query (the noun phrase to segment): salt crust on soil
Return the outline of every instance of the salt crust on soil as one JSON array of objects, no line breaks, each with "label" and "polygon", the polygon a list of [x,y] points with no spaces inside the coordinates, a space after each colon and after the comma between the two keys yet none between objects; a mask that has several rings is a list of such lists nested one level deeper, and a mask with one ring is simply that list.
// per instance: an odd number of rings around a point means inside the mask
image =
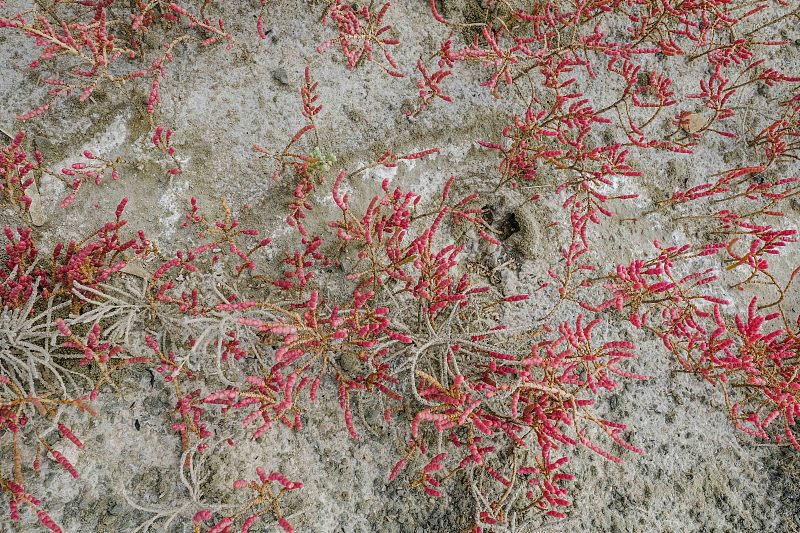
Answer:
[{"label": "salt crust on soil", "polygon": [[[228,52],[220,47],[177,56],[163,85],[163,105],[184,171],[167,180],[159,155],[150,150],[147,123],[137,105],[147,94],[95,93],[96,104],[60,103],[52,112],[26,126],[44,153],[69,159],[85,149],[127,160],[120,181],[101,188],[86,188],[71,209],[61,210],[56,205],[65,192],[57,182],[43,182],[44,241],[76,236],[104,221],[108,210],[93,207],[114,205],[127,194],[130,227],[140,227],[165,250],[169,250],[191,195],[209,207],[223,195],[237,210],[246,202],[252,207],[242,220],[278,237],[286,231],[281,209],[286,196],[249,148],[254,142],[272,148],[282,146],[290,132],[302,125],[298,97],[304,65],[312,65],[326,109],[318,119],[323,152],[337,154],[337,164],[351,169],[389,148],[404,153],[435,146],[443,148],[441,154],[378,176],[429,195],[451,174],[461,177],[465,189],[471,180],[496,179],[496,159],[473,142],[493,136],[506,122],[513,104],[493,99],[477,85],[479,73],[462,72],[448,87],[457,104],[432,108],[417,121],[408,121],[401,112],[415,92],[410,80],[396,81],[371,64],[350,73],[335,53],[317,54],[313,49],[331,35],[316,22],[321,6],[299,1],[272,2],[267,25],[273,30],[265,43],[254,38],[252,5],[226,6],[227,20],[240,45]],[[573,460],[575,506],[566,520],[531,526],[530,531],[657,532],[798,531],[800,525],[799,458],[785,447],[752,445],[726,420],[723,399],[693,377],[680,372],[655,341],[641,341],[640,357],[631,370],[653,376],[647,383],[629,383],[601,406],[605,414],[633,428],[632,442],[647,453],[615,465],[586,450],[578,450]],[[298,532],[456,532],[469,525],[473,507],[467,494],[456,491],[435,502],[385,480],[398,452],[397,438],[374,420],[375,434],[356,442],[348,438],[335,397],[329,396],[306,418],[303,431],[274,430],[261,443],[244,442],[211,458],[208,467],[221,487],[260,464],[281,469],[289,478],[303,480],[305,489],[288,513]],[[185,495],[175,477],[178,443],[161,414],[170,408],[169,397],[144,374],[127,376],[123,395],[100,395],[98,411],[108,414],[78,429],[86,444],[85,450],[72,456],[82,478],[75,482],[61,469],[45,466],[42,497],[66,532],[130,532],[150,516],[127,505],[123,492],[145,507],[180,506]],[[17,128],[13,117],[35,106],[42,95],[36,76],[24,67],[35,56],[17,37],[4,32],[0,36],[0,128],[11,133]],[[725,168],[721,146],[709,141],[688,164],[679,157],[638,160],[636,166],[649,169],[640,184],[633,180],[620,186],[647,199],[657,192],[699,183],[703,176]],[[409,74],[422,45],[429,48],[447,34],[431,22],[426,1],[402,0],[393,4],[389,15],[403,39],[394,55]],[[519,215],[524,230],[516,239],[518,268],[502,280],[511,289],[543,282],[549,258],[538,255],[548,212],[531,208]],[[616,264],[649,247],[654,234],[684,237],[684,229],[656,218],[612,230],[594,252]],[[0,522],[0,531],[34,531],[34,526]],[[334,208],[329,198],[319,196],[319,212]],[[786,28],[792,41],[799,37],[797,28]],[[795,44],[785,62],[800,54]],[[3,212],[3,222],[14,223],[12,215]]]}]

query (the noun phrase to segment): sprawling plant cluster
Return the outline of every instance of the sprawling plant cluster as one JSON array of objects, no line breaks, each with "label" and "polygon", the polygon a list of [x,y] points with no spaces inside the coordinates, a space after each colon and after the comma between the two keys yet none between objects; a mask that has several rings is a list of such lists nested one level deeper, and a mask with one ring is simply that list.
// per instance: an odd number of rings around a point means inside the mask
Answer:
[{"label": "sprawling plant cluster", "polygon": [[[505,127],[477,143],[497,166],[496,180],[478,185],[450,176],[433,195],[423,195],[376,173],[436,156],[439,149],[370,155],[370,162],[337,169],[337,154],[322,152],[319,87],[307,66],[300,91],[304,125],[280,148],[252,144],[276,188],[284,187],[284,228],[247,228],[241,212],[222,200],[217,214],[193,197],[182,222],[178,251],[168,254],[123,219],[127,198],[119,203],[111,220],[82,238],[40,250],[38,231],[25,225],[5,228],[0,280],[0,489],[12,520],[59,532],[35,481],[42,469],[57,464],[75,479],[80,475],[73,462],[84,442],[72,429],[104,414],[92,407],[100,393],[116,391],[129,369],[150,368],[172,399],[168,425],[179,440],[177,476],[186,492],[180,501],[152,506],[127,498],[131,507],[148,515],[139,531],[185,523],[198,533],[244,531],[273,522],[291,533],[290,512],[302,483],[258,465],[255,480],[236,479],[225,501],[214,501],[208,459],[246,438],[265,443],[276,424],[300,431],[322,388],[336,391],[344,428],[354,440],[363,437],[354,411],[379,412],[399,436],[396,461],[386,478],[437,499],[461,485],[474,497],[473,531],[513,531],[534,517],[564,518],[570,510],[571,452],[580,445],[615,463],[637,452],[625,424],[604,418],[599,400],[622,380],[647,380],[635,371],[636,339],[658,338],[680,367],[720,390],[734,425],[748,436],[799,448],[796,423],[800,412],[800,316],[797,311],[797,228],[790,215],[800,196],[797,166],[800,131],[800,77],[778,69],[793,48],[779,27],[800,20],[800,8],[789,2],[536,2],[488,1],[479,11],[450,12],[430,0],[431,22],[450,30],[450,35],[409,65],[396,60],[401,44],[389,6],[327,0],[320,23],[328,38],[315,49],[338,48],[349,70],[375,67],[411,86],[408,120],[423,120],[433,107],[459,105],[448,87],[476,64],[490,96],[519,106]],[[150,123],[149,144],[169,159],[169,176],[183,171],[171,140],[175,132],[160,119],[161,90],[177,54],[193,54],[210,45],[236,46],[213,2],[122,1],[40,1],[30,10],[0,16],[0,28],[28,41],[39,56],[29,65],[46,87],[45,100],[16,119],[31,122],[73,95],[84,106],[100,91],[132,93],[144,83],[141,109]],[[519,207],[536,201],[552,213],[553,261],[541,286],[520,294],[468,269],[468,261],[500,255],[513,247],[491,216],[489,204],[499,196]],[[69,190],[60,207],[73,205],[84,183],[119,179],[121,160],[88,151],[56,171],[21,131],[0,145],[1,204],[25,221],[43,178],[61,180]],[[679,186],[647,171],[646,156],[688,160],[716,150],[736,151],[735,163],[704,180]],[[601,236],[638,221],[655,227],[654,252],[610,262],[597,251]],[[266,40],[271,4],[255,1],[257,36]],[[659,182],[657,197],[642,186],[647,179]]]}]

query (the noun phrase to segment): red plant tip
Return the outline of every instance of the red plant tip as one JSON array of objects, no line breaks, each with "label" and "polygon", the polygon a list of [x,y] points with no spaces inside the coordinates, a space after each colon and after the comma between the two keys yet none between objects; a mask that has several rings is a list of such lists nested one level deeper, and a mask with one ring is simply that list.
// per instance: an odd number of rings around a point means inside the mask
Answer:
[{"label": "red plant tip", "polygon": [[57,427],[60,433],[66,438],[75,444],[79,448],[83,448],[83,444],[72,432],[69,428],[62,423],[58,423]]},{"label": "red plant tip", "polygon": [[57,318],[55,321],[57,328],[62,336],[68,337],[72,336],[72,332],[66,324],[61,318]]},{"label": "red plant tip", "polygon": [[116,218],[119,220],[126,206],[128,201],[128,197],[124,197],[120,202],[117,207],[115,213]]}]

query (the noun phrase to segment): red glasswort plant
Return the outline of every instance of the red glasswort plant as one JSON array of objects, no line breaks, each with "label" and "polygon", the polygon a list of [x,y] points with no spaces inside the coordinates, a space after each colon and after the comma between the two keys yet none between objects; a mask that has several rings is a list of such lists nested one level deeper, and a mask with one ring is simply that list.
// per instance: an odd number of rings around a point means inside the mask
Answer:
[{"label": "red glasswort plant", "polygon": [[33,152],[34,161],[30,160],[27,152],[23,151],[22,146],[25,135],[25,131],[19,131],[8,146],[0,149],[0,189],[4,203],[10,205],[23,212],[30,208],[31,200],[25,191],[35,182],[31,171],[41,167],[42,157],[38,151]]},{"label": "red glasswort plant", "polygon": [[[386,73],[394,77],[405,77],[398,65],[393,58],[389,48],[400,44],[399,39],[392,37],[392,24],[385,24],[383,20],[390,6],[389,2],[385,3],[378,11],[374,12],[372,3],[360,6],[340,0],[330,0],[323,16],[323,24],[330,22],[336,25],[338,36],[334,39],[327,40],[317,47],[317,51],[322,52],[336,43],[347,61],[348,69],[352,70],[364,62],[377,62]],[[379,53],[383,58],[384,63],[374,57]]]},{"label": "red glasswort plant", "polygon": [[[789,214],[800,192],[796,172],[800,78],[779,68],[777,54],[789,46],[776,27],[798,18],[798,6],[781,2],[603,2],[571,4],[552,0],[531,4],[495,0],[461,18],[430,1],[431,19],[453,31],[434,51],[420,51],[412,118],[441,102],[459,106],[446,87],[473,65],[483,69],[483,85],[495,99],[509,95],[507,125],[478,142],[498,168],[492,185],[448,179],[423,194],[386,178],[372,183],[375,172],[437,157],[438,148],[409,152],[393,148],[335,173],[336,155],[326,153],[317,84],[307,66],[300,90],[302,124],[281,148],[252,145],[268,163],[285,227],[254,228],[246,211],[221,200],[219,215],[207,215],[201,198],[191,198],[174,250],[162,253],[139,231],[128,235],[122,200],[113,219],[78,239],[39,248],[36,229],[7,227],[0,276],[0,452],[0,488],[11,519],[62,531],[41,500],[35,479],[52,464],[76,479],[80,474],[84,413],[96,415],[91,403],[136,364],[154,369],[170,396],[169,427],[177,436],[177,476],[186,494],[151,507],[128,499],[132,508],[149,514],[140,531],[184,522],[196,533],[244,532],[273,521],[291,533],[290,495],[303,487],[280,472],[255,468],[257,480],[237,479],[219,504],[202,470],[242,435],[264,444],[276,425],[300,431],[325,390],[338,398],[343,428],[354,440],[366,436],[358,419],[376,412],[399,439],[386,445],[399,451],[386,478],[437,499],[466,486],[474,501],[473,531],[509,531],[533,517],[565,518],[571,505],[569,460],[578,446],[618,464],[634,447],[623,423],[601,417],[596,404],[623,379],[646,380],[631,369],[639,339],[657,338],[682,368],[720,390],[735,426],[748,436],[799,448],[796,423],[800,412],[800,318],[794,308],[797,230]],[[41,2],[32,10],[0,17],[0,28],[15,32],[39,54],[30,69],[42,74],[48,93],[41,105],[17,118],[31,121],[70,95],[85,103],[101,93],[144,83],[151,144],[169,158],[170,177],[184,171],[159,110],[170,65],[178,55],[218,44],[232,49],[233,38],[212,2]],[[514,245],[488,214],[505,201],[515,210],[537,201],[555,220],[541,225],[554,248],[534,251],[553,263],[546,272],[551,280],[524,294],[470,272],[468,263],[515,254]],[[0,150],[2,205],[23,216],[32,204],[27,191],[43,173],[59,179],[70,189],[61,206],[72,203],[83,183],[117,179],[122,161],[88,150],[58,173],[48,170],[39,151],[25,152],[23,131]],[[405,74],[391,53],[400,42],[388,6],[328,0],[322,22],[337,34],[317,49],[338,46],[350,70],[372,61],[394,78]],[[640,194],[652,157],[692,161],[696,152],[727,149],[725,170],[667,191],[639,213],[649,196]],[[654,253],[623,260],[604,255],[599,238],[635,219],[655,222],[651,230],[694,229],[657,237]],[[258,1],[256,32],[264,40],[266,1]],[[767,111],[751,114],[749,101],[762,97]],[[698,235],[694,242],[679,242],[684,234]]]},{"label": "red glasswort plant", "polygon": [[[79,283],[88,290],[119,272],[134,254],[144,255],[149,252],[149,245],[142,234],[138,245],[136,239],[121,243],[119,231],[127,222],[121,218],[125,205],[126,199],[117,207],[116,218],[79,242],[59,243],[50,258],[41,258],[29,228],[5,229],[6,259],[2,268],[0,293],[3,305],[0,323],[6,339],[0,351],[0,442],[4,455],[11,458],[11,473],[0,472],[0,491],[9,498],[10,516],[14,522],[21,520],[23,507],[31,510],[45,529],[58,532],[62,529],[47,513],[40,499],[35,496],[33,479],[39,474],[43,456],[49,457],[75,478],[79,477],[78,470],[65,454],[65,447],[55,441],[61,438],[80,450],[84,445],[64,420],[71,418],[78,419],[81,413],[96,414],[90,405],[103,386],[111,384],[112,376],[124,366],[147,362],[148,358],[129,356],[121,347],[102,340],[102,327],[96,322],[85,335],[76,331],[84,327],[67,315],[70,310],[79,310],[81,292],[74,287]],[[93,367],[93,373],[76,373],[64,367],[64,360],[80,357],[80,365]],[[55,339],[59,335],[67,338],[64,343]]]},{"label": "red glasswort plant", "polygon": [[[203,14],[209,2],[204,3],[199,16],[177,2],[135,2],[123,8],[122,2],[105,2],[92,2],[83,6],[70,2],[52,2],[30,11],[17,13],[7,17],[0,17],[0,27],[15,30],[27,37],[31,38],[40,51],[39,57],[29,65],[31,69],[48,73],[45,83],[50,89],[44,103],[32,110],[17,116],[18,120],[29,120],[47,111],[57,99],[77,94],[80,102],[87,101],[98,87],[122,86],[138,78],[150,78],[153,88],[147,111],[152,113],[153,104],[158,102],[159,79],[164,77],[164,65],[172,60],[172,53],[177,44],[190,38],[193,33],[181,32],[178,23],[185,18],[189,27],[201,36],[201,45],[207,46],[219,41],[225,41],[229,49],[232,45],[232,38],[221,19],[212,22]],[[153,60],[146,57],[150,51],[145,46],[141,36],[150,31],[164,31],[166,46]]]},{"label": "red glasswort plant", "polygon": [[452,103],[453,99],[444,93],[441,84],[444,79],[453,73],[452,71],[444,69],[439,69],[432,73],[426,69],[421,59],[417,63],[417,69],[420,73],[421,79],[416,83],[419,90],[419,98],[418,103],[415,108],[406,112],[407,115],[413,117],[417,116],[438,99],[448,103]]}]

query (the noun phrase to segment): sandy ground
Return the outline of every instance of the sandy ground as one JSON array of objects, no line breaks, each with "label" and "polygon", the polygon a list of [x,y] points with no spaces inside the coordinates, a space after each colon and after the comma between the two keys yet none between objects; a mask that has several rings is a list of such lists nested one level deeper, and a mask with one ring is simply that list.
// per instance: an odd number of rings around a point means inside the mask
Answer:
[{"label": "sandy ground", "polygon": [[[285,0],[271,5],[267,24],[272,31],[264,43],[255,38],[252,5],[226,6],[228,25],[239,41],[232,51],[219,47],[177,55],[162,86],[164,121],[176,130],[173,143],[185,170],[168,179],[164,158],[150,149],[149,128],[140,103],[148,97],[142,86],[97,91],[90,102],[65,101],[24,127],[57,169],[85,149],[124,160],[120,180],[97,188],[87,186],[69,209],[58,209],[64,186],[46,177],[41,184],[41,242],[77,236],[106,218],[122,196],[130,197],[127,214],[131,227],[142,227],[166,254],[180,239],[179,221],[192,195],[209,207],[224,196],[244,222],[279,238],[287,233],[282,209],[288,189],[271,181],[270,170],[250,149],[253,143],[276,149],[302,124],[298,95],[306,63],[319,81],[324,112],[318,117],[321,150],[337,156],[337,166],[353,168],[388,149],[403,153],[439,146],[441,154],[362,179],[366,191],[382,176],[418,191],[435,191],[449,175],[456,175],[463,190],[497,178],[497,158],[476,144],[475,139],[494,138],[517,106],[514,96],[496,101],[477,85],[481,72],[461,71],[448,86],[456,104],[435,106],[414,121],[401,114],[414,100],[412,79],[396,80],[369,63],[352,73],[333,50],[319,55],[314,48],[332,34],[317,22],[322,6]],[[799,457],[788,448],[754,444],[735,430],[726,417],[721,396],[694,377],[683,373],[655,340],[641,338],[639,358],[630,369],[651,376],[650,381],[627,383],[618,393],[602,398],[601,410],[631,427],[631,441],[647,452],[615,465],[585,450],[576,450],[573,461],[575,505],[566,520],[534,522],[527,531],[658,532],[796,531],[800,528]],[[261,463],[280,468],[289,478],[304,481],[302,494],[287,500],[289,515],[298,531],[339,532],[457,532],[469,526],[474,506],[464,490],[454,490],[435,502],[386,479],[399,449],[398,435],[362,412],[366,437],[357,442],[349,438],[331,390],[297,433],[278,428],[259,443],[247,442],[208,456],[209,494]],[[171,406],[167,392],[144,371],[126,376],[121,394],[100,395],[98,408],[104,415],[77,428],[87,445],[74,461],[83,476],[76,482],[52,465],[45,468],[41,495],[67,532],[129,532],[157,514],[153,511],[181,508],[188,496],[176,476],[178,442],[161,414]],[[709,140],[691,160],[680,154],[637,159],[634,165],[647,173],[620,186],[624,191],[641,193],[641,206],[741,159],[737,147],[726,140]],[[503,259],[513,258],[517,268],[505,272],[500,283],[510,291],[542,282],[555,256],[543,246],[559,235],[547,225],[558,205],[545,202],[513,211],[521,230],[506,243]],[[16,131],[14,116],[35,106],[43,94],[35,74],[24,68],[36,52],[8,31],[0,33],[0,129]],[[593,254],[610,265],[628,260],[657,236],[692,236],[693,229],[655,215],[638,221],[612,223]],[[432,24],[423,0],[401,0],[391,7],[390,16],[403,41],[394,54],[409,75],[419,53],[447,36],[443,29]],[[498,212],[506,214],[520,199],[507,192],[490,198]],[[34,531],[32,524],[12,525],[4,515],[0,520],[0,531]],[[798,46],[793,44],[779,59],[797,66]],[[319,215],[333,208],[331,198],[318,195]],[[536,301],[514,320],[536,317]],[[786,27],[789,39],[800,39],[799,29]],[[3,213],[3,222],[16,223],[10,211]],[[164,531],[157,521],[150,531]],[[190,531],[174,525],[169,531]]]}]

